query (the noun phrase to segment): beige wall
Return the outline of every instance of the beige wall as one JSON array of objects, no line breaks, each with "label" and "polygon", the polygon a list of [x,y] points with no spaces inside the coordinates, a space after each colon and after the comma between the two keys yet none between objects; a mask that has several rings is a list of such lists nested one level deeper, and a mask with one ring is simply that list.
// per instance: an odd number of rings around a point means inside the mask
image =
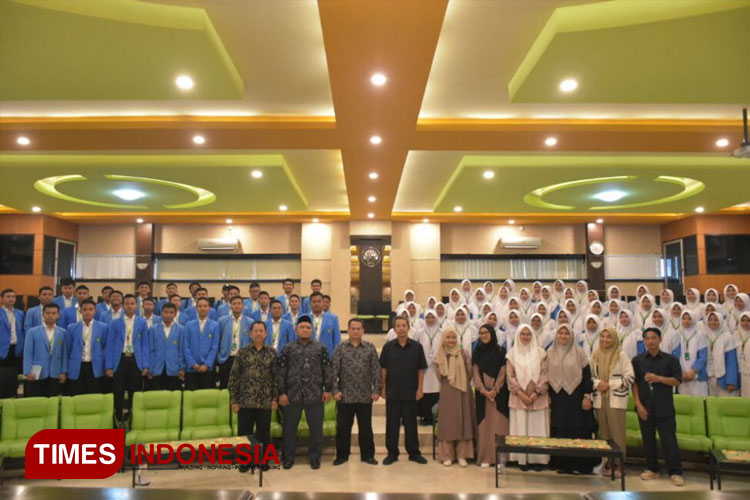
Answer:
[{"label": "beige wall", "polygon": [[604,245],[606,254],[628,255],[645,254],[662,254],[661,229],[659,225],[604,225]]},{"label": "beige wall", "polygon": [[301,225],[296,224],[265,224],[237,225],[231,226],[231,233],[228,225],[197,225],[189,224],[157,225],[155,231],[155,253],[201,253],[197,245],[197,239],[202,238],[224,238],[235,237],[240,241],[242,253],[301,253],[300,239],[301,231]]},{"label": "beige wall", "polygon": [[432,295],[439,296],[441,288],[440,279],[441,228],[441,224],[407,223],[393,223],[391,260],[392,278],[392,294],[391,301],[393,308],[402,300],[404,290],[409,289],[414,291],[419,302],[426,302],[427,297]]},{"label": "beige wall", "polygon": [[135,225],[83,225],[79,226],[78,254],[109,255],[131,255],[135,254]]},{"label": "beige wall", "polygon": [[[520,252],[532,254],[582,254],[585,250],[584,244],[585,238],[584,225],[527,225],[522,232],[520,226],[479,224],[443,224],[441,228],[441,253],[448,254],[516,254]],[[542,237],[542,244],[540,248],[527,250],[503,249],[498,242],[504,234],[511,235],[519,235]]]}]

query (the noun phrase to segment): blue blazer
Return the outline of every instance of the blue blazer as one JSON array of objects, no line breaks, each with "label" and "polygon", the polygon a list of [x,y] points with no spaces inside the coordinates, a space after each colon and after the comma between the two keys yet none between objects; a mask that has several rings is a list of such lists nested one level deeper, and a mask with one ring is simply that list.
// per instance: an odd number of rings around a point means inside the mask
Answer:
[{"label": "blue blazer", "polygon": [[254,311],[253,308],[255,307],[260,308],[260,306],[259,302],[255,302],[252,298],[247,298],[245,299],[244,300],[245,307],[243,313],[243,314],[247,316],[251,316]]},{"label": "blue blazer", "polygon": [[311,313],[310,298],[311,297],[307,296],[302,299],[302,302],[300,308],[300,312],[303,313]]},{"label": "blue blazer", "polygon": [[[277,352],[280,354],[286,344],[290,343],[296,340],[296,333],[290,321],[282,317],[280,324]],[[267,333],[265,343],[270,346],[272,346],[272,327],[273,319],[269,317],[266,323]]]},{"label": "blue blazer", "polygon": [[78,320],[76,312],[77,311],[75,305],[62,311],[58,320],[58,325],[66,329],[67,329],[69,325],[76,323]]},{"label": "blue blazer", "polygon": [[217,321],[221,318],[225,316],[227,316],[231,314],[231,310],[230,305],[229,303],[225,303],[216,307],[216,312],[215,316]]},{"label": "blue blazer", "polygon": [[102,301],[96,305],[95,313],[95,317],[94,319],[98,321],[103,321],[102,318],[109,310],[106,303]]},{"label": "blue blazer", "polygon": [[[121,359],[121,355],[125,344],[126,331],[124,318],[122,317],[110,323],[106,342],[105,361],[105,369],[117,370]],[[142,317],[134,316],[134,325],[132,342],[134,354],[138,368],[142,370],[150,367],[150,356],[148,338],[148,329],[146,321]]]},{"label": "blue blazer", "polygon": [[[102,314],[98,320],[95,316],[95,318],[99,321],[109,324],[110,324],[114,321],[112,318],[112,310],[107,310],[102,313]],[[125,314],[124,310],[122,307],[120,310],[120,318],[122,318]]]},{"label": "blue blazer", "polygon": [[[181,312],[180,317],[180,322],[183,326],[187,324],[187,322],[198,319],[197,310],[193,307],[189,307]],[[215,309],[209,309],[209,313],[208,315],[209,319],[216,321],[217,318]]]},{"label": "blue blazer", "polygon": [[40,365],[42,368],[38,380],[49,378],[58,378],[60,374],[68,372],[68,362],[67,349],[65,343],[66,330],[56,325],[51,349],[47,337],[44,326],[33,327],[26,335],[25,342],[23,360],[23,375],[31,373],[32,365]]},{"label": "blue blazer", "polygon": [[[260,321],[262,320],[261,313],[261,309],[258,309],[258,310],[250,314],[249,317],[254,321]],[[271,319],[270,308],[267,312],[267,317],[266,322],[270,317]]]},{"label": "blue blazer", "polygon": [[[77,322],[68,326],[65,339],[66,347],[68,354],[68,378],[75,380],[79,379],[83,345],[83,322]],[[107,324],[94,320],[92,324],[91,349],[91,361],[93,374],[96,379],[104,375],[105,353],[107,336],[109,328]]]},{"label": "blue blazer", "polygon": [[177,376],[180,370],[185,370],[184,345],[184,327],[174,321],[168,338],[165,338],[163,322],[160,321],[152,326],[149,330],[150,362],[150,370],[154,376],[163,375],[165,368],[167,376]]},{"label": "blue blazer", "polygon": [[187,372],[196,372],[193,368],[193,364],[205,364],[209,369],[209,371],[213,370],[214,364],[218,355],[220,335],[218,323],[211,319],[207,320],[203,331],[201,334],[198,319],[188,322],[185,328],[183,349]]},{"label": "blue blazer", "polygon": [[[293,328],[296,326],[296,321],[292,321],[292,314],[290,313],[286,313],[281,317],[291,323]],[[299,311],[298,309],[297,319],[302,316],[304,315],[308,315],[309,317],[309,313],[305,313],[300,309]]]},{"label": "blue blazer", "polygon": [[[54,303],[58,305],[60,309],[61,312],[65,310],[67,308],[65,304],[64,296],[63,295],[59,295],[52,300],[52,303]],[[73,295],[71,299],[72,300],[71,304],[71,308],[75,306],[77,302],[75,295]]]},{"label": "blue blazer", "polygon": [[164,297],[165,298],[158,299],[156,302],[154,314],[160,314],[162,307],[168,302],[168,298]]},{"label": "blue blazer", "polygon": [[[231,353],[232,343],[233,315],[220,317],[218,323],[220,335],[218,356],[216,361],[220,364],[225,363]],[[243,347],[251,342],[250,333],[252,327],[253,319],[243,315],[241,318],[239,342],[240,341],[239,348]]]},{"label": "blue blazer", "polygon": [[[0,359],[5,359],[8,355],[10,344],[10,325],[5,311],[0,310]],[[18,309],[14,309],[17,343],[16,342],[15,354],[17,358],[21,358],[23,355],[25,339],[24,318],[24,313]]]},{"label": "blue blazer", "polygon": [[[341,335],[337,315],[327,312],[322,314],[322,320],[318,332],[313,334],[313,339],[323,343],[327,348],[329,353],[329,357],[332,357],[335,349],[341,343]],[[307,315],[313,322],[313,315],[311,313]]]},{"label": "blue blazer", "polygon": [[24,331],[27,331],[34,327],[42,325],[42,305],[38,305],[27,310],[24,316]]}]

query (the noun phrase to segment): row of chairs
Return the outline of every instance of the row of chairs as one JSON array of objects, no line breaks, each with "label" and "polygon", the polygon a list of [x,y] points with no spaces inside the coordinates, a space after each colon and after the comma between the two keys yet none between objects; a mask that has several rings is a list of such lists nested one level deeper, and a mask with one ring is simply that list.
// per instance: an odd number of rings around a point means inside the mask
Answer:
[{"label": "row of chairs", "polygon": [[[699,453],[708,453],[712,448],[750,451],[750,399],[734,397],[706,397],[683,395],[674,395],[674,404],[676,415],[676,433],[680,449]],[[631,394],[626,415],[626,443],[628,447],[642,447],[642,440],[634,401]]]},{"label": "row of chairs", "polygon": [[[215,438],[237,436],[237,415],[231,411],[229,393],[226,389],[204,389],[193,391],[151,391],[135,393],[131,412],[130,429],[126,434],[126,445]],[[112,394],[88,394],[78,396],[25,398],[21,399],[12,398],[0,400],[2,411],[2,422],[0,426],[0,455],[12,458],[23,457],[26,444],[35,433],[44,429],[111,429],[115,427]],[[324,437],[334,437],[336,432],[336,416],[335,403],[332,399],[326,404],[324,412]],[[271,435],[272,439],[280,439],[282,435],[279,411],[272,412]],[[304,413],[298,428],[298,437],[309,437],[309,428]]]}]

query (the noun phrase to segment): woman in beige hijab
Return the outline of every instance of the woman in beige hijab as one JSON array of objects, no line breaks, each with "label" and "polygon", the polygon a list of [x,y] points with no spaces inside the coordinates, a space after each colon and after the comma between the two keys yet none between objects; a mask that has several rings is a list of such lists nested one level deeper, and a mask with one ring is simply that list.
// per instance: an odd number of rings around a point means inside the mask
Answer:
[{"label": "woman in beige hijab", "polygon": [[444,466],[450,466],[456,458],[460,466],[465,468],[468,464],[466,460],[474,458],[473,441],[476,435],[476,424],[474,403],[470,383],[472,371],[470,358],[459,345],[458,334],[454,327],[450,326],[443,331],[441,343],[434,360],[440,382],[440,397],[438,405],[438,414],[439,422],[437,439],[438,443],[437,456]]},{"label": "woman in beige hijab", "polygon": [[[607,328],[600,333],[598,345],[591,358],[591,372],[593,383],[593,403],[598,419],[599,437],[606,440],[612,439],[625,454],[626,448],[626,412],[629,392],[634,380],[634,371],[630,360],[627,355],[621,350],[619,336],[614,328]],[[613,465],[611,458],[602,473],[606,475]],[[619,462],[615,474],[619,478],[622,472]]]}]

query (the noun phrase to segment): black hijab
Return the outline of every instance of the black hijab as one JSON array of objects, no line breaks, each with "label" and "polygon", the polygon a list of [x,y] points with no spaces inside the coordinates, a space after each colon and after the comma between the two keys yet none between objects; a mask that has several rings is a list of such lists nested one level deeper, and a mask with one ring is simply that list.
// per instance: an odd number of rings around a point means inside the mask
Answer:
[{"label": "black hijab", "polygon": [[[506,349],[498,344],[495,329],[491,324],[485,324],[480,327],[480,332],[483,327],[488,330],[490,334],[490,339],[488,343],[483,343],[480,337],[472,355],[472,363],[478,366],[480,374],[486,374],[491,378],[495,379],[506,362]],[[509,414],[508,405],[509,395],[506,384],[503,384],[495,400],[497,410],[506,416]],[[476,394],[477,423],[480,423],[484,419],[486,399],[477,389]]]}]

